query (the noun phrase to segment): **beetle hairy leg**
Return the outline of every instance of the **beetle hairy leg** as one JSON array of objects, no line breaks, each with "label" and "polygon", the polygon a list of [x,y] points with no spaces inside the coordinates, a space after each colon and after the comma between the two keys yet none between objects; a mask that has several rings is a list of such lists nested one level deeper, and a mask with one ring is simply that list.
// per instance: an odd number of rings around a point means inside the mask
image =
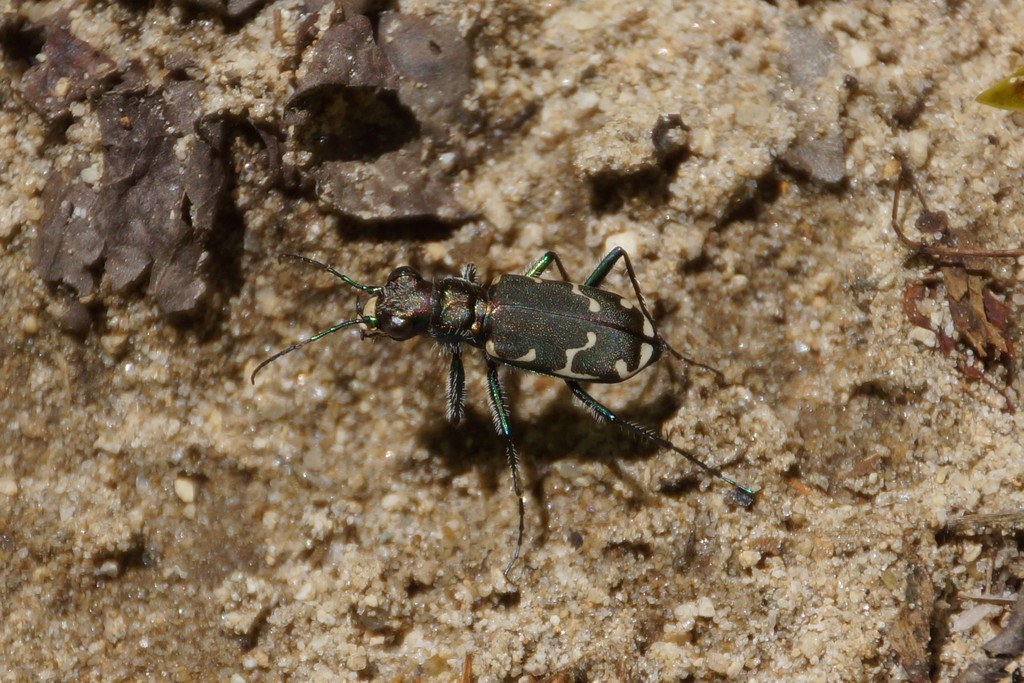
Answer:
[{"label": "beetle hairy leg", "polygon": [[514,583],[510,576],[510,572],[520,556],[525,530],[525,500],[521,477],[519,459],[512,440],[509,416],[503,391],[498,373],[497,363],[485,356],[487,368],[488,395],[494,423],[496,430],[505,442],[507,460],[512,476],[513,490],[518,502],[519,528],[514,553],[503,573],[505,577],[510,583]]},{"label": "beetle hairy leg", "polygon": [[451,355],[447,389],[447,418],[451,424],[457,425],[463,420],[465,409],[465,372],[461,357],[461,349],[457,344],[453,344],[448,350]]},{"label": "beetle hairy leg", "polygon": [[598,419],[620,426],[640,438],[649,441],[662,448],[670,450],[682,456],[706,472],[734,487],[741,494],[739,499],[746,506],[753,502],[753,498],[756,492],[724,475],[720,470],[707,464],[694,455],[681,449],[668,440],[661,437],[654,430],[632,422],[622,419],[586,392],[578,382],[566,381],[566,385],[577,399]]}]

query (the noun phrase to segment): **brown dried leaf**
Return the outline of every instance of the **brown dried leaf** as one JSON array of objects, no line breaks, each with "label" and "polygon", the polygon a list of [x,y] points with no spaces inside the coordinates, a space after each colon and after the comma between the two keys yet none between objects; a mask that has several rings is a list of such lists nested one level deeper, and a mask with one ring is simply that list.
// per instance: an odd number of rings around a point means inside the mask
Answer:
[{"label": "brown dried leaf", "polygon": [[[929,259],[940,273],[955,330],[960,340],[971,348],[978,359],[985,361],[1001,360],[1010,362],[1016,356],[1009,329],[1010,308],[993,294],[990,283],[994,280],[991,270],[992,259],[1015,258],[1024,255],[1024,249],[975,249],[969,231],[950,229],[945,213],[928,210],[924,196],[915,184],[910,185],[924,208],[915,222],[916,230],[934,241],[917,241],[908,237],[903,231],[898,220],[899,199],[904,181],[914,183],[909,173],[905,171],[901,174],[893,199],[892,226],[901,242],[914,252],[914,256]],[[922,299],[928,291],[936,291],[935,285],[915,285],[914,302],[909,297],[910,288],[904,298],[904,308],[913,324],[931,329],[930,320],[916,312],[916,300]],[[984,366],[972,367],[967,363],[958,362],[958,367],[972,379],[980,379],[1001,391],[984,377]],[[950,338],[938,330],[934,330],[944,351]],[[1013,405],[1007,396],[1008,410],[1013,411]]]},{"label": "brown dried leaf", "polygon": [[465,124],[466,115],[462,105],[464,97],[472,90],[472,56],[466,40],[459,32],[456,25],[436,16],[430,19],[392,12],[385,12],[380,16],[379,33],[381,47],[401,78],[398,95],[401,102],[412,110],[425,134],[435,141],[442,141],[451,137],[453,125]]},{"label": "brown dried leaf", "polygon": [[42,194],[43,213],[34,250],[36,269],[45,282],[52,284],[63,283],[73,288],[79,295],[86,296],[94,292],[97,278],[94,268],[102,256],[105,240],[97,221],[98,194],[81,180],[81,164],[57,169],[49,177]]},{"label": "brown dried leaf", "polygon": [[171,83],[163,93],[112,93],[102,98],[98,106],[103,141],[105,167],[100,205],[107,243],[105,268],[116,292],[138,281],[151,266],[149,289],[165,312],[192,311],[206,290],[199,267],[227,181],[224,154],[226,131],[223,122],[200,119],[199,84],[191,82]]},{"label": "brown dried leaf", "polygon": [[1015,358],[1015,349],[1008,330],[1008,321],[1011,309],[1005,303],[997,297],[986,287],[982,292],[982,303],[985,316],[988,323],[994,330],[994,335],[1003,346],[1000,350],[1007,358]]},{"label": "brown dried leaf", "polygon": [[961,337],[975,352],[978,357],[982,359],[1004,355],[1011,355],[1012,343],[1006,336],[1005,304],[998,303],[1003,306],[1001,324],[994,324],[988,318],[988,307],[997,308],[993,305],[986,306],[986,301],[998,302],[988,289],[985,278],[960,268],[945,267],[941,269],[947,291],[947,299],[955,328]]},{"label": "brown dried leaf", "polygon": [[918,283],[909,286],[904,290],[903,303],[903,311],[912,324],[927,329],[931,329],[930,319],[919,311],[917,304],[924,299],[927,294],[927,289],[924,284]]},{"label": "brown dried leaf", "polygon": [[970,286],[968,282],[968,273],[960,266],[948,266],[940,268],[947,291],[947,297],[949,301],[959,301],[963,300],[970,290]]},{"label": "brown dried leaf", "polygon": [[464,216],[464,211],[451,195],[449,179],[439,172],[424,165],[418,154],[405,150],[383,154],[373,163],[350,161],[327,162],[317,171],[317,180],[321,198],[335,208],[363,220],[395,220],[430,216],[454,220]]},{"label": "brown dried leaf", "polygon": [[1002,631],[982,646],[986,654],[972,663],[959,679],[963,683],[992,683],[1009,680],[1008,667],[1024,653],[1024,593],[1021,593],[1010,615],[1008,622]]},{"label": "brown dried leaf", "polygon": [[105,80],[115,73],[115,63],[105,55],[72,34],[65,24],[56,22],[47,27],[43,53],[45,59],[41,60],[27,70],[22,79],[22,89],[27,102],[43,117],[52,122],[68,115],[71,103],[84,100],[105,85]]},{"label": "brown dried leaf", "polygon": [[931,679],[931,668],[930,641],[931,623],[934,610],[934,587],[927,570],[915,554],[911,559],[908,569],[904,600],[890,629],[890,641],[911,683],[928,683]]},{"label": "brown dried leaf", "polygon": [[[312,126],[318,127],[311,139],[330,140],[329,151],[314,173],[322,200],[336,210],[366,221],[430,217],[456,221],[467,214],[454,198],[452,169],[461,164],[468,117],[461,103],[471,89],[471,54],[456,26],[445,21],[384,12],[378,24],[379,46],[375,44],[369,20],[357,15],[327,31],[307,58],[306,71],[291,104],[301,109],[323,108],[315,117],[308,113],[293,120],[308,135]],[[449,155],[443,169],[437,159],[442,150]],[[335,99],[317,103],[314,94]]]},{"label": "brown dried leaf", "polygon": [[161,92],[131,92],[122,90],[105,94],[96,102],[103,147],[104,169],[98,192],[81,180],[80,168],[54,171],[44,193],[44,212],[36,248],[37,269],[46,282],[67,284],[83,296],[95,291],[98,265],[101,261],[114,291],[121,291],[149,275],[149,289],[164,312],[192,311],[206,290],[201,264],[227,185],[226,159],[227,129],[222,121],[201,117],[198,83],[174,82]]},{"label": "brown dried leaf", "polygon": [[373,31],[369,19],[361,15],[355,15],[349,21],[329,27],[320,38],[307,62],[305,74],[298,82],[290,103],[292,107],[303,98],[325,90],[352,87],[370,87],[396,90],[399,82],[397,73],[382,50],[373,40]]}]

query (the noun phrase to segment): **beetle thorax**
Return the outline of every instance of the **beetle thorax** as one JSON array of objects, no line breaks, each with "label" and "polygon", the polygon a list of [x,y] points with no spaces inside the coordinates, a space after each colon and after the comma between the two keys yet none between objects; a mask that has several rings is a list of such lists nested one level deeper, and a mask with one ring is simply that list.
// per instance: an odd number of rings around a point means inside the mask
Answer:
[{"label": "beetle thorax", "polygon": [[449,277],[441,280],[435,285],[436,303],[430,325],[430,335],[441,341],[462,341],[479,346],[478,339],[482,333],[483,321],[486,311],[486,297],[483,287],[464,278]]}]

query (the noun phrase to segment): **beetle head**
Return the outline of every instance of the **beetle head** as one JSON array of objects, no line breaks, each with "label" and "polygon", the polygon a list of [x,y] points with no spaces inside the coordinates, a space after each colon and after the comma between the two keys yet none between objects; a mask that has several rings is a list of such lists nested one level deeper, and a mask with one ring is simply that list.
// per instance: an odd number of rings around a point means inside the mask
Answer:
[{"label": "beetle head", "polygon": [[383,335],[395,340],[402,341],[427,332],[430,320],[433,286],[410,267],[404,265],[394,270],[383,287],[359,307],[360,325],[366,335]]},{"label": "beetle head", "polygon": [[281,260],[292,260],[314,266],[335,276],[347,285],[372,296],[363,304],[357,304],[358,317],[339,322],[270,356],[257,365],[250,378],[253,383],[257,374],[266,366],[277,359],[333,333],[359,325],[364,335],[384,335],[397,340],[404,340],[426,332],[429,326],[432,285],[424,280],[410,267],[404,266],[393,271],[384,286],[366,285],[357,282],[328,265],[301,255],[281,254]]}]

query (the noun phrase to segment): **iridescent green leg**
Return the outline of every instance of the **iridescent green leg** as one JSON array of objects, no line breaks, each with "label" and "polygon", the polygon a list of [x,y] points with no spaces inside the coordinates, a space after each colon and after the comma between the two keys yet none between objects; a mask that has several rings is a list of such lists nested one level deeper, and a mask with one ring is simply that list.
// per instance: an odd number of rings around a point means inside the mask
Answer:
[{"label": "iridescent green leg", "polygon": [[498,433],[505,441],[507,461],[512,475],[513,490],[518,500],[519,527],[515,549],[512,557],[504,571],[505,578],[511,582],[510,571],[520,556],[525,530],[525,500],[521,478],[519,460],[512,440],[509,415],[499,377],[497,364],[490,357],[485,356],[487,367],[487,377],[489,401],[495,428]]},{"label": "iridescent green leg", "polygon": [[620,418],[585,391],[578,382],[566,380],[566,384],[575,397],[593,414],[596,419],[620,426],[643,440],[648,441],[662,448],[670,450],[682,456],[706,472],[722,480],[735,488],[740,495],[741,504],[748,506],[752,504],[755,491],[738,483],[725,475],[719,470],[708,465],[692,454],[680,449],[671,442],[663,438],[651,429]]},{"label": "iridescent green leg", "polygon": [[560,259],[556,253],[552,251],[548,251],[532,265],[527,270],[524,275],[528,277],[538,277],[548,269],[553,262],[556,266],[563,280],[569,282],[571,281]]},{"label": "iridescent green leg", "polygon": [[628,254],[622,247],[615,247],[605,256],[583,284],[592,287],[597,287],[602,283],[617,261],[621,258],[625,263],[628,276],[641,308],[647,318],[653,320],[646,307],[645,301]]},{"label": "iridescent green leg", "polygon": [[[596,287],[601,284],[618,260],[622,259],[625,263],[627,274],[642,311],[656,330],[653,319],[647,307],[628,254],[622,247],[614,247],[601,261],[584,283],[587,286]],[[662,347],[678,359],[709,371],[716,375],[720,381],[724,381],[723,375],[719,370],[685,356],[669,345],[665,339],[658,333],[657,338]]]}]

